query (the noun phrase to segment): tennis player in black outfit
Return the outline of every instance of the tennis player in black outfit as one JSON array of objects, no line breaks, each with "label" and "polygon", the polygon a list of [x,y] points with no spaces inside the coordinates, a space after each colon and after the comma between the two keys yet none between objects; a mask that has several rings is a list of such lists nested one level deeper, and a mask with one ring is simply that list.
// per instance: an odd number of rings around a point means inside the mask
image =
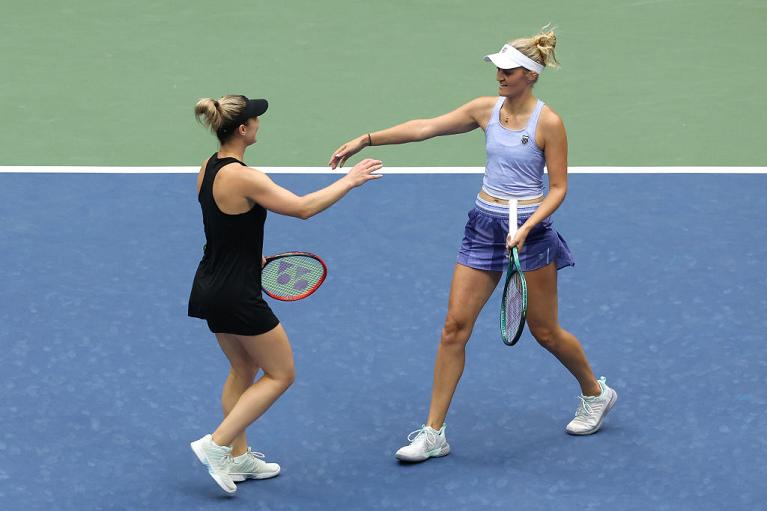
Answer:
[{"label": "tennis player in black outfit", "polygon": [[[298,196],[274,183],[265,173],[247,166],[242,162],[246,148],[255,143],[261,117],[269,106],[265,99],[252,99],[239,95],[229,95],[216,100],[209,98],[199,100],[195,108],[196,117],[215,133],[220,142],[220,150],[202,164],[197,181],[198,197],[201,206],[206,240],[204,254],[195,276],[189,302],[189,316],[205,319],[232,366],[221,394],[225,418],[213,432],[192,443],[192,449],[221,488],[229,494],[236,492],[235,482],[247,479],[263,479],[276,476],[280,469],[278,464],[265,462],[263,454],[251,450],[247,444],[245,429],[267,410],[292,383],[295,377],[293,357],[287,334],[261,295],[261,276],[264,224],[268,210],[285,215],[306,219],[328,208],[352,189],[380,176],[372,173],[382,168],[381,161],[366,159],[330,186],[303,196]],[[254,381],[260,369],[264,375]]]}]

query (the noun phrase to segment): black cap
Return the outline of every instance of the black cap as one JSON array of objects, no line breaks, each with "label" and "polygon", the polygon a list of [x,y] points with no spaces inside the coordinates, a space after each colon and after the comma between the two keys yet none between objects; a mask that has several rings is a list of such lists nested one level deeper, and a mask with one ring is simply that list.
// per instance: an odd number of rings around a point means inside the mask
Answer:
[{"label": "black cap", "polygon": [[245,96],[240,96],[246,101],[246,106],[238,116],[226,123],[218,130],[219,138],[223,135],[227,135],[232,132],[241,125],[246,123],[249,119],[263,115],[268,110],[268,101],[265,99],[250,99]]},{"label": "black cap", "polygon": [[246,107],[236,119],[242,119],[241,125],[242,124],[249,119],[255,117],[260,116],[266,112],[268,108],[268,101],[265,99],[248,99],[247,97],[243,96],[246,102]]}]

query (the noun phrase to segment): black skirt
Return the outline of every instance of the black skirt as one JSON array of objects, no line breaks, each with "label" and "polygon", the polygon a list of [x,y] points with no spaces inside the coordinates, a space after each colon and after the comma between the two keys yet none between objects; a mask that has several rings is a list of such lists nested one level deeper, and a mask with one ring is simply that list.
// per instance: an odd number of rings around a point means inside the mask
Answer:
[{"label": "black skirt", "polygon": [[279,321],[261,295],[260,288],[254,275],[248,274],[260,270],[260,261],[257,270],[242,267],[232,268],[228,272],[210,271],[206,259],[202,260],[195,275],[189,301],[189,316],[205,319],[212,333],[227,333],[241,335],[258,335],[268,332],[278,325]]}]

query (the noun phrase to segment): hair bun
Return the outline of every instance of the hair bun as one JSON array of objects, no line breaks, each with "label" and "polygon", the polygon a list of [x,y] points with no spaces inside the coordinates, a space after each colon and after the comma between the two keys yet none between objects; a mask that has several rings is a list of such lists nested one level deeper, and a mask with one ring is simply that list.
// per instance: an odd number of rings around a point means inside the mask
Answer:
[{"label": "hair bun", "polygon": [[550,30],[550,31],[539,34],[536,38],[536,45],[540,48],[554,48],[556,45],[556,36],[554,32]]},{"label": "hair bun", "polygon": [[547,25],[537,34],[531,37],[516,39],[510,42],[510,44],[529,58],[538,63],[543,65],[548,68],[555,68],[559,66],[555,55],[556,37],[553,26]]}]

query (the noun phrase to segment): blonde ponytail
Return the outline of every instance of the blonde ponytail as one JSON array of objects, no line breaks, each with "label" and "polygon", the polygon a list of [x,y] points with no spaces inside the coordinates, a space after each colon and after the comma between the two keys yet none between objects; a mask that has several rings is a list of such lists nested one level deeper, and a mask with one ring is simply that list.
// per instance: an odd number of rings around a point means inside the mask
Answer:
[{"label": "blonde ponytail", "polygon": [[194,111],[196,119],[202,124],[210,129],[219,139],[223,144],[221,129],[227,122],[236,119],[246,106],[246,101],[244,97],[240,95],[226,95],[217,100],[210,98],[202,98],[198,100],[195,106]]},{"label": "blonde ponytail", "polygon": [[555,50],[557,39],[553,27],[546,25],[538,35],[527,38],[521,38],[510,42],[511,45],[532,60],[549,68],[553,68],[560,67],[555,55]]},{"label": "blonde ponytail", "polygon": [[213,131],[215,131],[219,128],[223,121],[220,113],[218,110],[218,102],[211,98],[202,98],[197,101],[194,109],[196,120]]}]

